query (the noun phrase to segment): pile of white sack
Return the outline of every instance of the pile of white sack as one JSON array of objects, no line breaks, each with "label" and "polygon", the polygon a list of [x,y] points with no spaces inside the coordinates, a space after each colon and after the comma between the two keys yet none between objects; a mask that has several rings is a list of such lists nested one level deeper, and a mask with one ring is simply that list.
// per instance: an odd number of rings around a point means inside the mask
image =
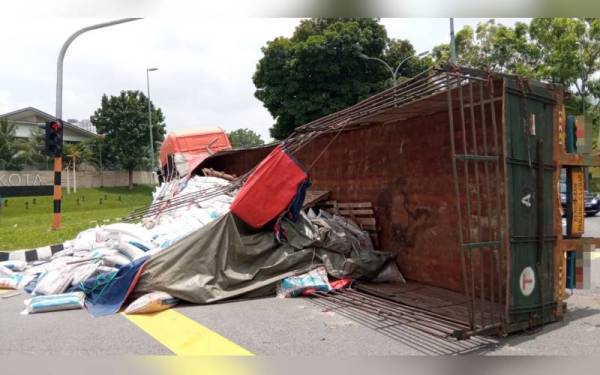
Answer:
[{"label": "pile of white sack", "polygon": [[[175,208],[169,206],[168,199],[186,194],[227,186],[229,181],[214,177],[195,176],[189,179],[164,183],[155,190],[153,204],[161,203],[162,209],[145,218],[140,224],[118,223],[101,226],[83,231],[74,239],[63,243],[64,250],[56,253],[48,259],[28,263],[24,261],[10,261],[0,262],[0,289],[18,289],[26,291],[36,297],[25,301],[26,308],[24,313],[29,313],[81,308],[84,302],[84,297],[80,291],[73,291],[85,281],[98,276],[111,277],[122,267],[141,257],[162,251],[178,241],[228,212],[235,193],[217,195],[205,201],[195,200]],[[136,312],[158,311],[153,307],[159,306],[169,307],[174,304],[170,296],[151,293],[134,302]]]},{"label": "pile of white sack", "polygon": [[[161,248],[165,248],[199,229],[228,212],[236,193],[218,195],[206,200],[198,201],[173,209],[166,203],[163,212],[159,209],[157,213],[143,220],[143,227],[147,228],[153,244]],[[182,181],[178,180],[162,184],[154,194],[154,201],[153,205],[157,205],[161,202],[167,202],[170,198],[206,191],[213,191],[217,188],[229,185],[229,181],[215,177],[207,177],[196,176]]]}]

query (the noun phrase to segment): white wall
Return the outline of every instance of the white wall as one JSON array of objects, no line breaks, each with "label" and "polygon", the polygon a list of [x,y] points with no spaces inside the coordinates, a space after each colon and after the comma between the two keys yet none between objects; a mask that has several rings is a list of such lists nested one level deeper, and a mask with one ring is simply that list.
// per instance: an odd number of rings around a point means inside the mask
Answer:
[{"label": "white wall", "polygon": [[[77,171],[77,188],[92,187],[101,187],[128,186],[128,171],[103,171],[102,173],[97,171]],[[0,171],[0,186],[23,185],[53,185],[54,179],[54,171]],[[134,171],[133,176],[133,184],[157,184],[157,179],[149,171]],[[69,173],[69,180],[66,173],[63,169],[62,174],[62,182],[63,188],[66,188],[67,184],[73,180],[72,172]]]}]

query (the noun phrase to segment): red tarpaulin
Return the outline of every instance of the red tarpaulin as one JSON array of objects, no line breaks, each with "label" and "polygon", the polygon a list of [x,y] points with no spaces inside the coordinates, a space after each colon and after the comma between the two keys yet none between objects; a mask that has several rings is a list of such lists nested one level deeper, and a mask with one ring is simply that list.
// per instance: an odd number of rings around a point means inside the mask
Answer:
[{"label": "red tarpaulin", "polygon": [[304,169],[278,145],[256,168],[239,191],[231,207],[231,212],[246,223],[254,228],[260,228],[287,210],[303,182],[307,180],[308,176]]},{"label": "red tarpaulin", "polygon": [[217,128],[207,128],[202,130],[187,132],[174,132],[169,134],[164,140],[160,150],[160,158],[161,166],[165,166],[167,162],[167,158],[169,154],[181,153],[186,155],[190,169],[191,170],[207,157],[219,151],[231,149],[231,145],[224,130]]}]

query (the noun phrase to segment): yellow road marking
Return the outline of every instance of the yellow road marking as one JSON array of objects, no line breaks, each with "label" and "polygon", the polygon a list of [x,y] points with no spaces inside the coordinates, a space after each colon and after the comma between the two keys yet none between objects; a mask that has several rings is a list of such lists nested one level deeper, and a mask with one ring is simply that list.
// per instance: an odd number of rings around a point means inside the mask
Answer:
[{"label": "yellow road marking", "polygon": [[200,374],[221,375],[257,375],[263,373],[256,368],[255,362],[250,362],[248,357],[233,358],[229,357],[197,357],[154,356],[143,358],[142,365],[148,370],[144,373],[150,373],[170,375],[196,375]]},{"label": "yellow road marking", "polygon": [[152,314],[127,315],[123,314],[126,318],[162,344],[177,355],[184,356],[208,356],[215,355],[244,356],[253,355],[252,353],[224,337],[214,332],[175,310],[172,309]]}]

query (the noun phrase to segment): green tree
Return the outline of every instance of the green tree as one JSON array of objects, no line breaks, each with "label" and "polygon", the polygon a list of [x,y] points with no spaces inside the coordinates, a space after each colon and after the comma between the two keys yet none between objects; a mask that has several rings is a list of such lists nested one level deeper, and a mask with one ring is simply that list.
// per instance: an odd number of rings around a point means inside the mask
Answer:
[{"label": "green tree", "polygon": [[232,131],[227,134],[230,142],[233,147],[250,147],[262,145],[265,143],[258,134],[252,130],[245,128]]},{"label": "green tree", "polygon": [[[389,39],[384,52],[383,60],[393,69],[398,68],[397,75],[398,82],[399,81],[405,80],[416,75],[430,67],[433,63],[431,57],[427,56],[420,59],[415,56],[416,51],[410,41],[403,39]],[[395,83],[390,79],[389,87]]]},{"label": "green tree", "polygon": [[[137,168],[147,167],[150,161],[149,152],[150,137],[148,126],[148,99],[141,91],[121,91],[120,95],[110,97],[103,95],[100,108],[97,109],[91,119],[92,124],[96,127],[98,133],[104,135],[104,142],[119,166],[129,172],[129,188],[133,189],[133,171]],[[165,134],[165,126],[163,113],[150,102],[152,115],[152,131],[155,154],[157,152]],[[156,160],[156,154],[153,159]]]},{"label": "green tree", "polygon": [[21,160],[18,156],[17,140],[15,135],[16,131],[16,125],[0,118],[0,170],[23,170],[23,164]]},{"label": "green tree", "polygon": [[34,165],[38,163],[44,162],[48,159],[45,153],[45,135],[43,129],[34,126],[31,130],[30,137],[16,140],[15,146],[17,150],[16,156],[24,165]]},{"label": "green tree", "polygon": [[[464,27],[456,33],[455,39],[457,56],[457,64],[486,70],[523,75],[531,77],[535,77],[533,70],[539,63],[539,47],[529,41],[529,26],[522,22],[517,22],[513,28],[502,25],[492,19],[486,22],[479,23],[475,30],[469,26]],[[450,58],[450,48],[448,43],[433,47],[432,54],[437,63],[447,63]]]},{"label": "green tree", "polygon": [[110,144],[106,142],[104,137],[100,136],[86,139],[79,143],[89,151],[89,158],[85,161],[93,165],[95,168],[105,170],[114,170],[119,168],[119,165],[114,153],[111,151]]},{"label": "green tree", "polygon": [[94,157],[92,150],[86,143],[80,142],[78,143],[66,144],[63,151],[64,156],[70,164],[75,170],[83,162],[91,161]]},{"label": "green tree", "polygon": [[[276,139],[284,139],[298,126],[351,105],[389,86],[390,73],[383,64],[373,61],[360,58],[361,54],[385,60],[389,41],[385,28],[375,19],[360,19],[312,19],[300,21],[291,38],[279,37],[269,42],[262,48],[263,56],[259,61],[253,79],[256,89],[255,95],[269,111],[276,122],[270,130],[271,136]],[[389,48],[389,60],[395,60],[394,56],[405,56],[404,52],[414,52],[411,46],[407,46],[407,42],[396,41]],[[417,70],[413,63],[407,65],[401,74],[413,74],[409,69]],[[394,61],[394,66],[399,62]]]},{"label": "green tree", "polygon": [[564,85],[566,87],[575,87],[577,94],[585,97],[591,93],[589,84],[593,75],[600,70],[600,19],[556,18],[535,18],[530,25],[530,34],[533,41],[540,47],[541,55],[541,63],[538,67],[537,74],[539,78]]}]

